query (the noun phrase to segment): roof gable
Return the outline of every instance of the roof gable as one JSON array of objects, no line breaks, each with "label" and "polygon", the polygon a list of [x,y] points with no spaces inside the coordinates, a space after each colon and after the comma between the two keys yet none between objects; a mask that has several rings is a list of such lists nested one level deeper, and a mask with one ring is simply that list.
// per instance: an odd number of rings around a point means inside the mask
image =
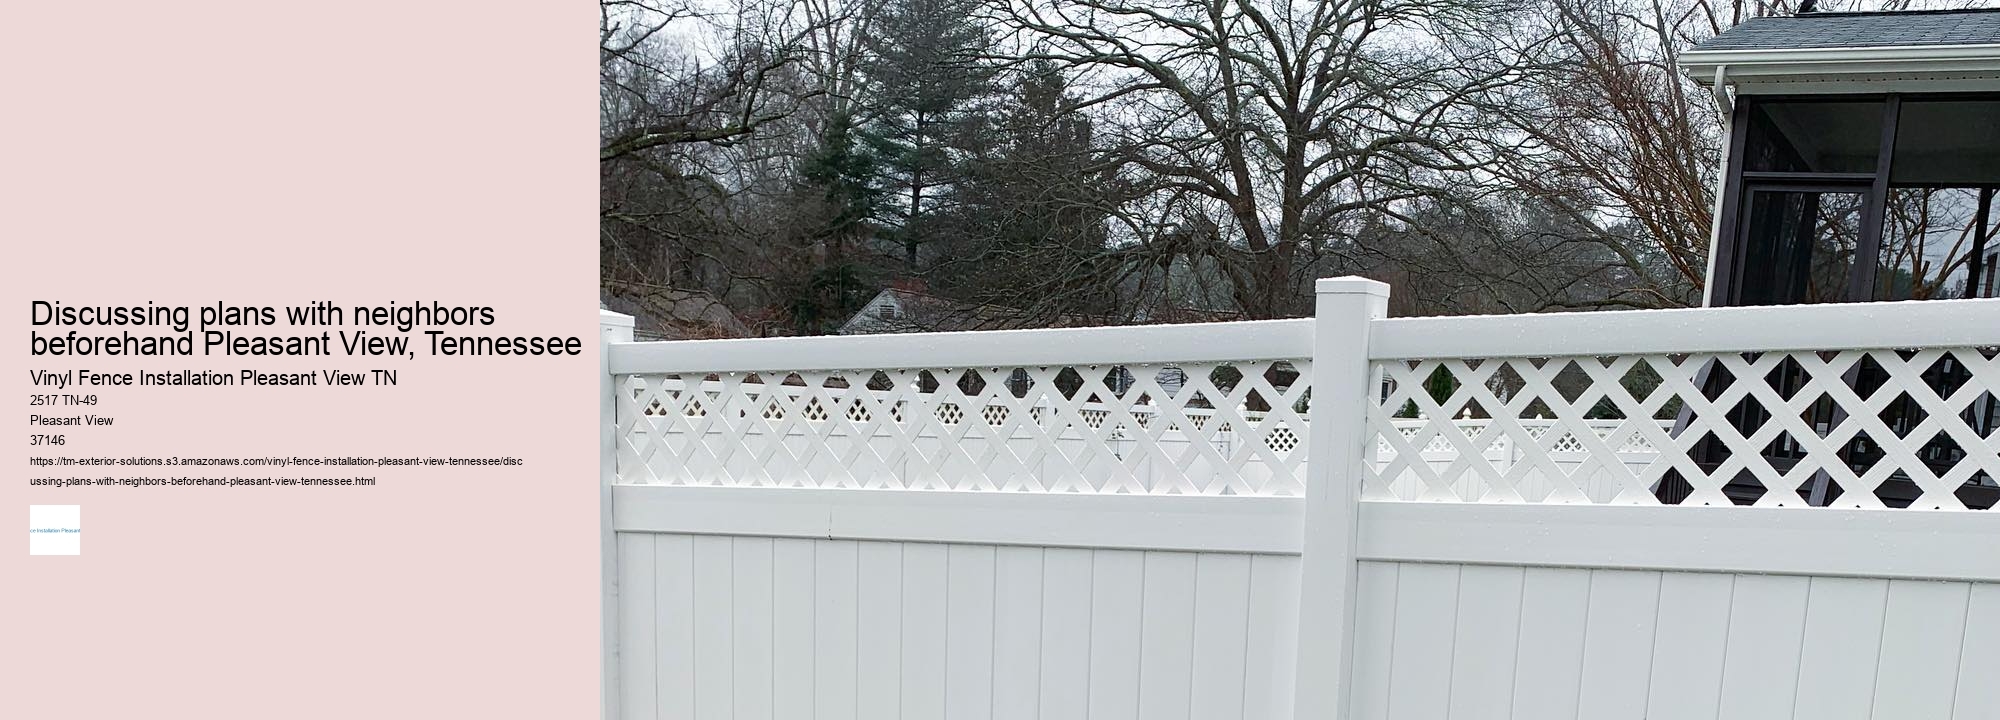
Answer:
[{"label": "roof gable", "polygon": [[[1106,324],[1103,319],[1078,315],[1039,313],[997,305],[961,301],[903,288],[892,287],[883,289],[841,327],[840,334],[863,334],[921,332],[949,332],[1090,326]],[[894,312],[886,316],[877,310],[885,306],[894,308]]]}]

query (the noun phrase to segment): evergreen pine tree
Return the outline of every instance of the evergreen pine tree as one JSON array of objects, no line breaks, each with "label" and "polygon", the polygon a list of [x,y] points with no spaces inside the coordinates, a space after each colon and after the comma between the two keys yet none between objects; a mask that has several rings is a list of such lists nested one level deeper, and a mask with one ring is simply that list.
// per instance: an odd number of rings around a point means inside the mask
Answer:
[{"label": "evergreen pine tree", "polygon": [[996,104],[965,165],[953,226],[960,240],[952,246],[958,253],[938,269],[939,285],[960,296],[1050,314],[1104,315],[1116,306],[1104,209],[1113,184],[1094,170],[1093,131],[1090,119],[1068,107],[1075,102],[1060,71],[1049,63],[1031,63]]},{"label": "evergreen pine tree", "polygon": [[873,186],[879,171],[876,158],[859,144],[853,116],[841,111],[828,119],[817,149],[799,164],[800,199],[818,202],[818,216],[801,238],[812,261],[810,271],[798,277],[797,286],[789,289],[787,307],[795,331],[804,334],[826,334],[832,332],[867,300],[874,287],[865,258],[856,258],[854,250],[866,242],[873,232],[871,219],[880,205],[880,194]]},{"label": "evergreen pine tree", "polygon": [[871,28],[870,59],[864,67],[869,86],[864,102],[868,109],[866,135],[881,164],[880,186],[885,196],[878,218],[888,239],[901,248],[906,273],[923,272],[921,248],[938,235],[932,221],[951,204],[960,173],[963,148],[980,120],[982,100],[990,94],[991,71],[978,60],[991,40],[986,30],[973,21],[976,0],[890,0]]}]

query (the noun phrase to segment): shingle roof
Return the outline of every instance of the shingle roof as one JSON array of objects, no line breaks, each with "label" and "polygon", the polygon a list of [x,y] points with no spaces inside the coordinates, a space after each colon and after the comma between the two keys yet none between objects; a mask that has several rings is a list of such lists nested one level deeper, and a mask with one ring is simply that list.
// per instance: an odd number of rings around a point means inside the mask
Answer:
[{"label": "shingle roof", "polygon": [[750,331],[727,306],[718,299],[705,293],[639,283],[622,283],[613,281],[600,289],[600,308],[634,316],[634,336],[642,340],[668,340],[750,336]]},{"label": "shingle roof", "polygon": [[1830,13],[1752,18],[1695,46],[1696,51],[1727,50],[2000,44],[2000,8],[1975,10]]},{"label": "shingle roof", "polygon": [[892,295],[901,307],[900,314],[892,319],[873,316],[874,302],[862,309],[843,329],[843,334],[867,334],[897,332],[948,332],[1093,326],[1109,324],[1106,319],[1073,314],[1037,313],[998,305],[961,301],[901,288],[892,287],[883,289],[882,294]]}]

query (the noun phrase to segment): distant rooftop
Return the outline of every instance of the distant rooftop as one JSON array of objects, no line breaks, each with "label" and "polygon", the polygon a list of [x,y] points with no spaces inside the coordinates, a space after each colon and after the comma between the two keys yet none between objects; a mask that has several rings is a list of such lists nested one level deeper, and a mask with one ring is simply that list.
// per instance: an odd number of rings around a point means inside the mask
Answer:
[{"label": "distant rooftop", "polygon": [[1968,45],[2000,44],[2000,8],[1944,11],[1855,12],[1834,12],[1752,18],[1695,46],[1696,51]]}]

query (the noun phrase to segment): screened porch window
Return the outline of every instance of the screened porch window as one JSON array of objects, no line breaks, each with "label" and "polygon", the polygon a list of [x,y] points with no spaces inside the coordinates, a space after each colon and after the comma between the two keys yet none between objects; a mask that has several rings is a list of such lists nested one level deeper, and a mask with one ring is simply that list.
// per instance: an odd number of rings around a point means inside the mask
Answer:
[{"label": "screened porch window", "polygon": [[1989,297],[1996,285],[1992,236],[2000,220],[1992,205],[2000,180],[2000,96],[1885,96],[1875,97],[1746,98],[1737,111],[1733,148],[1738,158],[1725,198],[1725,222],[1718,260],[1716,305],[1755,305]]},{"label": "screened porch window", "polygon": [[1888,300],[1987,297],[1995,269],[1989,261],[1994,226],[2000,222],[1992,207],[1996,188],[2000,188],[2000,98],[1931,100],[1912,98],[1902,100],[1890,166],[1882,240],[1876,266],[1873,299]]},{"label": "screened porch window", "polygon": [[1870,174],[1876,170],[1882,135],[1884,101],[1853,101],[1800,100],[1755,102],[1751,106],[1744,170],[1751,172],[1822,173]]}]

